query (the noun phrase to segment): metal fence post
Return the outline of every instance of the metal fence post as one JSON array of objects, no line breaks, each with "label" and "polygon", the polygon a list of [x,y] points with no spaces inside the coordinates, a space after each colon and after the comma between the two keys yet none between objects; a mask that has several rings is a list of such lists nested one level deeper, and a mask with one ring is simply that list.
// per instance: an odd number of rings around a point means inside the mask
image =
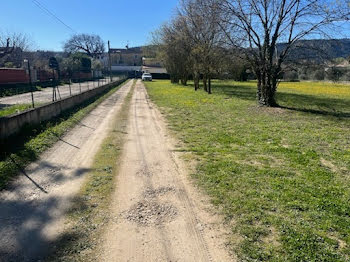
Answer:
[{"label": "metal fence post", "polygon": [[70,96],[72,96],[71,87],[71,77],[69,80],[69,86]]},{"label": "metal fence post", "polygon": [[81,87],[81,79],[80,70],[79,73],[79,84],[80,94],[82,92]]},{"label": "metal fence post", "polygon": [[52,101],[55,101],[56,96],[55,87],[55,76],[54,69],[52,69],[52,86],[53,90],[52,88],[53,92]]},{"label": "metal fence post", "polygon": [[30,86],[31,94],[32,105],[33,109],[35,107],[34,105],[34,101],[33,90],[32,77],[31,72],[29,59],[25,59],[24,62],[27,62],[29,75]]}]

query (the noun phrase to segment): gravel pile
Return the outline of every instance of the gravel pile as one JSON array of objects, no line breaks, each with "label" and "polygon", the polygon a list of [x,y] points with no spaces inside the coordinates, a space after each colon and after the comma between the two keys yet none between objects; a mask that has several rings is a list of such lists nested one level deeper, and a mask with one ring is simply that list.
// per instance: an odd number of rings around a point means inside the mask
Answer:
[{"label": "gravel pile", "polygon": [[146,226],[153,225],[160,225],[172,221],[177,215],[177,209],[173,206],[169,204],[159,204],[154,201],[140,201],[129,210],[125,214],[125,218],[130,221],[142,225]]},{"label": "gravel pile", "polygon": [[136,174],[139,176],[143,176],[150,177],[152,176],[152,174],[146,166],[143,166]]},{"label": "gravel pile", "polygon": [[144,198],[156,198],[154,197],[165,195],[165,194],[175,192],[175,188],[173,187],[168,186],[166,187],[161,187],[157,189],[147,188],[143,194]]}]

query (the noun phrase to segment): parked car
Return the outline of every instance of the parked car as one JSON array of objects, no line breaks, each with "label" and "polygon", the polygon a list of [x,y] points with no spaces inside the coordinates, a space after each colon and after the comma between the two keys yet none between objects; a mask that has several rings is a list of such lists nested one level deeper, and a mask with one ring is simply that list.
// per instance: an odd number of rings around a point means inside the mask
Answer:
[{"label": "parked car", "polygon": [[152,75],[149,73],[143,73],[142,77],[142,81],[152,81]]}]

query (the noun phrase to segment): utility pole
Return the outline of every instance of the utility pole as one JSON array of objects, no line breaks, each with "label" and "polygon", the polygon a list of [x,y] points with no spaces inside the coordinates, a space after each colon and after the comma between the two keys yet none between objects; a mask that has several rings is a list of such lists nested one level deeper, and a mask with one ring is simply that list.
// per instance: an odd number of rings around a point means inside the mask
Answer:
[{"label": "utility pole", "polygon": [[112,74],[111,70],[112,72],[111,67],[111,61],[110,46],[110,42],[108,39],[108,55],[109,59],[108,57],[109,61],[109,70],[110,78],[110,82],[112,82],[112,77],[111,72]]}]

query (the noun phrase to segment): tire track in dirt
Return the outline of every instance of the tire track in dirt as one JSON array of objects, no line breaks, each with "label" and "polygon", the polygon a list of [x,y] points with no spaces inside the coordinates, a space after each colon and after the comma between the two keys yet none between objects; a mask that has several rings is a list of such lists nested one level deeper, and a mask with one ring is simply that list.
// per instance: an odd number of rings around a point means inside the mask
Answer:
[{"label": "tire track in dirt", "polygon": [[[145,126],[143,126],[143,120],[146,119],[141,116],[141,121],[138,121],[138,118],[140,102],[142,103],[144,98],[144,88],[139,82],[137,87],[135,97],[136,95],[136,101],[139,101],[139,103],[134,102],[134,119],[133,117],[134,123],[134,131],[136,132],[136,136],[138,148],[141,159],[142,167],[143,171],[147,174],[144,178],[144,183],[147,188],[155,191],[152,183],[152,172],[149,168],[145,153],[144,151],[147,145],[143,145],[143,140],[140,134],[140,130],[145,130]],[[152,208],[158,210],[159,213],[153,214],[151,213],[153,219],[154,216],[158,217],[161,215],[165,215],[170,216],[169,221],[175,216],[177,215],[177,209],[170,205],[165,206],[168,212],[161,212],[158,207],[160,202],[156,194],[153,199],[153,203],[150,203],[150,211],[152,211]],[[160,242],[162,245],[164,252],[167,261],[174,261],[173,256],[171,249],[169,249],[169,245],[170,241],[165,232],[160,228],[157,227],[155,228],[158,232],[159,237],[160,236],[161,240]],[[138,216],[137,212],[134,216]]]},{"label": "tire track in dirt", "polygon": [[121,160],[121,165],[116,183],[116,190],[112,200],[111,212],[113,218],[107,227],[101,248],[99,257],[101,261],[218,261],[222,262],[234,260],[225,250],[225,233],[220,226],[221,220],[202,210],[205,201],[188,182],[186,177],[187,171],[172,154],[170,141],[167,137],[164,122],[156,108],[149,102],[146,90],[142,83],[138,81],[131,101],[132,105],[129,115],[129,122],[128,133]]}]

